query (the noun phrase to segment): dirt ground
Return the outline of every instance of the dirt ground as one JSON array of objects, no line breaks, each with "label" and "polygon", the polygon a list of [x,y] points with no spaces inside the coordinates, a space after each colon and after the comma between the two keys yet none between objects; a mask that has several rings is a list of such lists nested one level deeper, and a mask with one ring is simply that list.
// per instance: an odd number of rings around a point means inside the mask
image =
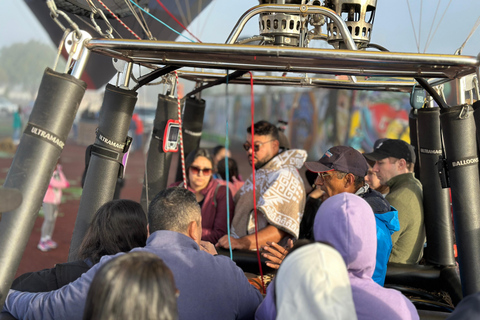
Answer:
[{"label": "dirt ground", "polygon": [[[57,263],[62,263],[67,261],[71,237],[74,227],[77,212],[79,207],[81,194],[81,178],[84,168],[84,157],[85,147],[71,143],[66,145],[61,157],[64,172],[71,185],[70,188],[64,190],[62,203],[59,207],[59,215],[57,219],[53,238],[59,245],[57,249],[46,252],[42,252],[36,247],[40,238],[41,226],[43,222],[43,218],[40,214],[36,220],[26,248],[16,275],[17,276],[26,272],[35,271],[52,267]],[[144,155],[140,152],[136,152],[130,155],[127,167],[125,181],[125,185],[121,193],[122,198],[139,201],[141,195],[144,167]],[[13,154],[2,152],[0,155],[0,178],[3,183],[13,159]]]},{"label": "dirt ground", "polygon": [[[84,153],[86,147],[72,142],[67,142],[61,157],[64,172],[70,183],[70,188],[64,189],[62,203],[59,207],[59,215],[57,219],[53,238],[59,245],[57,249],[45,253],[37,249],[43,218],[41,214],[37,218],[17,272],[16,277],[26,272],[37,271],[46,268],[52,268],[55,264],[66,262],[67,260],[71,237],[73,232],[76,216],[79,207],[81,194],[81,178],[84,168]],[[129,156],[125,178],[125,183],[121,193],[121,198],[139,201],[141,196],[145,163],[145,156],[141,151],[136,151]],[[8,152],[0,152],[0,182],[3,184],[14,156],[14,151],[6,148]],[[249,176],[251,168],[248,164],[245,154],[239,143],[237,147],[233,152],[233,157],[237,160],[241,174],[244,178]],[[172,161],[172,167],[170,171],[169,183],[174,182],[178,154],[174,154]],[[211,147],[214,145],[202,144],[203,147]]]}]

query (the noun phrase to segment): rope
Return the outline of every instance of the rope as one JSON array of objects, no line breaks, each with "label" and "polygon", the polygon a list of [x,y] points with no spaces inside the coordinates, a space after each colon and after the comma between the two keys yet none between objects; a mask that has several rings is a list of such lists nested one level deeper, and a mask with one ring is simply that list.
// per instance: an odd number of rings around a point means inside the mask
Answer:
[{"label": "rope", "polygon": [[431,38],[430,37],[430,41],[426,44],[426,49],[429,46],[435,35],[438,30],[439,27],[452,1],[453,0],[450,0],[440,20]]},{"label": "rope", "polygon": [[188,23],[188,21],[183,11],[182,6],[179,2],[179,0],[175,0],[176,2],[177,7],[184,23],[186,26]]},{"label": "rope", "polygon": [[199,42],[202,43],[202,41],[200,40],[193,34],[177,19],[160,0],[156,0],[158,4],[162,7],[171,18],[176,22],[187,32]]},{"label": "rope", "polygon": [[192,42],[196,42],[194,41],[180,33],[162,21],[156,17],[149,13],[149,12],[142,8],[132,0],[129,0],[130,2],[136,6],[142,11],[150,16],[154,19],[162,24],[169,29],[175,33]]},{"label": "rope", "polygon": [[225,156],[225,173],[227,201],[227,236],[229,244],[229,251],[231,260],[233,260],[233,255],[231,243],[230,218],[230,208],[229,203],[230,205],[229,196],[230,193],[229,188],[229,176],[230,178],[229,171],[228,159],[229,143],[229,102],[228,81],[228,77],[229,73],[227,69],[226,84],[226,118],[225,151],[226,149]]},{"label": "rope", "polygon": [[480,17],[479,17],[476,22],[466,39],[459,49],[457,51],[460,55],[461,53],[461,52],[470,38],[476,30],[480,24]]},{"label": "rope", "polygon": [[410,7],[409,2],[410,1],[406,0],[407,2],[408,9],[412,26],[412,28],[414,33],[415,41],[417,46],[418,54],[420,51],[418,40],[416,34],[415,28],[411,11]]},{"label": "rope", "polygon": [[123,27],[124,27],[134,36],[139,40],[143,40],[132,30],[115,14],[101,1],[103,0],[96,0],[117,20]]},{"label": "rope", "polygon": [[135,9],[135,8],[131,3],[129,0],[124,0],[126,5],[127,5],[135,18],[142,29],[145,35],[151,40],[152,40],[151,34],[150,33],[147,29],[146,23],[143,23],[139,16],[139,15]]},{"label": "rope", "polygon": [[181,100],[179,94],[179,81],[178,74],[175,70],[176,83],[177,89],[177,94],[178,114],[178,119],[180,128],[179,129],[180,146],[181,154],[181,162],[182,168],[183,182],[184,188],[187,189],[186,172],[185,165],[184,152],[183,137],[182,130],[183,124],[181,114]]},{"label": "rope", "polygon": [[422,16],[423,4],[423,0],[421,0],[420,5],[419,23],[418,41],[418,46],[417,44],[418,50],[419,54],[420,52],[421,37],[422,29]]},{"label": "rope", "polygon": [[425,53],[427,48],[427,44],[428,44],[430,40],[430,36],[436,19],[439,7],[441,3],[441,1],[442,0],[438,1],[437,6],[435,12],[433,21],[432,21],[428,36],[427,35],[427,39],[425,47],[423,53]]},{"label": "rope", "polygon": [[254,109],[255,111],[254,102],[253,80],[253,76],[252,72],[249,72],[250,76],[251,96],[251,126],[252,148],[252,165],[253,201],[254,208],[255,228],[255,233],[256,247],[257,257],[261,279],[263,293],[265,293],[265,286],[263,277],[263,273],[259,248],[258,243],[258,221],[256,201],[256,189],[255,170],[254,159],[255,153],[255,149],[253,145],[254,139]]}]

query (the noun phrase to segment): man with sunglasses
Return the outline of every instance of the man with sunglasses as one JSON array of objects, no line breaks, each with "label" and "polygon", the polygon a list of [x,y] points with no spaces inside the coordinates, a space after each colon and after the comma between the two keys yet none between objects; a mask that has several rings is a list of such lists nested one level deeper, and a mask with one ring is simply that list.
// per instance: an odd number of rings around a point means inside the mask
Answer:
[{"label": "man with sunglasses", "polygon": [[383,286],[386,274],[386,268],[392,248],[392,244],[391,235],[400,229],[398,218],[398,213],[380,193],[370,188],[365,182],[365,178],[369,167],[367,161],[361,153],[353,148],[348,146],[336,146],[329,149],[318,161],[305,163],[306,169],[319,174],[314,185],[325,192],[323,200],[335,195],[346,192],[355,194],[361,197],[371,206],[376,218],[377,244],[377,250],[376,265],[373,277],[374,281]]},{"label": "man with sunglasses", "polygon": [[[293,149],[281,151],[279,145],[279,134],[276,126],[266,121],[259,121],[253,125],[254,135],[251,135],[251,126],[247,130],[247,139],[244,145],[250,165],[256,169],[255,176],[255,194],[257,213],[254,209],[254,192],[253,175],[249,177],[235,196],[235,213],[232,223],[232,233],[231,244],[233,249],[240,249],[253,250],[257,248],[255,237],[255,215],[257,216],[258,234],[258,248],[263,247],[269,241],[285,243],[292,238],[297,240],[299,233],[299,227],[305,205],[305,191],[303,181],[299,174],[298,170],[302,167],[307,155],[306,151]],[[217,247],[229,248],[228,236],[224,236],[217,242]]]}]

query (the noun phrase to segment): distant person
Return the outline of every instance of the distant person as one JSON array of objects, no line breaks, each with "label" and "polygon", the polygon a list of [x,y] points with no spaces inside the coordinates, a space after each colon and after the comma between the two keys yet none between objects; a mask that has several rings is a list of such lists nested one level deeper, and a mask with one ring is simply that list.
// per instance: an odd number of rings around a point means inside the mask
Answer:
[{"label": "distant person", "polygon": [[[296,149],[281,151],[279,147],[279,136],[277,127],[266,121],[259,121],[253,125],[254,136],[251,135],[251,126],[247,130],[247,136],[244,146],[250,165],[256,169],[256,184],[253,186],[253,175],[248,178],[235,197],[236,212],[232,222],[232,230],[231,245],[233,249],[255,250],[257,246],[255,231],[255,220],[254,201],[256,201],[258,224],[258,248],[263,247],[269,242],[279,242],[283,245],[290,239],[298,239],[300,222],[305,205],[305,190],[303,181],[298,172],[306,158],[306,151]],[[217,247],[229,248],[228,236],[224,236],[218,241]],[[254,187],[256,191],[256,199],[253,198],[253,191]]]},{"label": "distant person", "polygon": [[375,234],[376,224],[371,206],[365,200],[354,194],[345,192],[328,198],[320,207],[314,222],[314,234],[315,240],[330,243],[341,255],[347,267],[358,320],[411,319],[420,319],[415,307],[403,294],[396,290],[384,288],[373,281],[372,276],[374,271],[376,259],[376,238]]},{"label": "distant person", "polygon": [[279,120],[278,119],[277,129],[278,127],[279,141],[279,148],[284,151],[290,149],[290,143],[285,133],[288,123],[287,121]]},{"label": "distant person", "polygon": [[132,120],[135,124],[135,128],[133,131],[133,135],[132,137],[134,138],[133,143],[133,150],[131,151],[135,151],[139,149],[142,150],[143,148],[143,141],[144,127],[143,123],[141,119],[137,113],[132,114]]},{"label": "distant person", "polygon": [[386,198],[398,211],[400,226],[400,231],[393,234],[392,237],[393,246],[390,258],[390,262],[407,264],[417,264],[422,257],[425,240],[424,215],[423,208],[423,191],[421,182],[414,177],[413,169],[415,164],[416,158],[415,152],[413,146],[399,139],[388,139],[381,143],[373,152],[364,154],[367,159],[375,162],[373,169],[382,185],[388,186],[390,190]]},{"label": "distant person", "polygon": [[19,106],[17,110],[14,112],[13,117],[13,135],[12,137],[13,143],[16,147],[18,145],[20,141],[21,131],[23,126],[22,119],[22,110],[20,106]]},{"label": "distant person", "polygon": [[255,316],[255,320],[269,320],[318,319],[357,320],[349,278],[344,260],[337,250],[327,244],[317,242],[304,245],[297,249],[293,248],[282,264],[276,276],[267,289],[267,295],[257,310]]},{"label": "distant person", "polygon": [[230,158],[232,153],[228,150],[222,145],[218,145],[212,149],[212,156],[214,173],[213,176],[215,179],[219,178],[218,173],[218,164],[220,160],[226,158],[226,157]]},{"label": "distant person", "polygon": [[141,205],[135,201],[122,199],[110,201],[101,206],[94,215],[80,246],[78,254],[80,260],[60,264],[56,264],[54,268],[41,270],[41,271],[26,273],[14,280],[11,288],[18,291],[39,292],[45,292],[58,289],[71,282],[77,279],[94,265],[99,262],[102,257],[106,255],[113,255],[120,252],[127,252],[137,247],[144,247],[148,236],[147,229],[147,219]]},{"label": "distant person", "polygon": [[[185,167],[187,171],[187,186],[190,191],[194,193],[198,203],[200,205],[202,214],[202,240],[215,243],[224,235],[227,234],[227,198],[230,203],[229,207],[230,213],[230,219],[232,219],[235,207],[231,190],[227,196],[226,186],[221,184],[218,180],[212,177],[213,167],[213,161],[207,149],[200,148],[193,151],[188,155],[185,161]],[[170,187],[177,186],[183,186],[183,180],[172,184]]]},{"label": "distant person", "polygon": [[171,271],[159,257],[152,253],[146,252],[131,252],[113,259],[104,264],[95,275],[88,292],[83,318],[85,320],[128,320],[132,319],[139,320],[178,320],[178,313],[176,300],[177,292],[173,275]]},{"label": "distant person", "polygon": [[[228,158],[228,163],[229,179],[228,183],[229,185],[229,189],[234,197],[239,189],[243,186],[244,182],[241,177],[238,169],[237,162],[232,158]],[[221,184],[226,184],[226,174],[225,157],[219,161],[217,165],[218,173],[218,179]]]},{"label": "distant person", "polygon": [[62,189],[68,188],[70,185],[62,170],[61,164],[57,163],[54,171],[49,183],[49,185],[43,200],[44,221],[41,228],[41,236],[40,241],[37,246],[38,250],[45,252],[57,248],[58,245],[52,238],[58,213],[58,207],[62,200]]},{"label": "distant person", "polygon": [[[228,257],[217,255],[213,245],[201,241],[201,212],[194,194],[184,188],[176,187],[161,191],[150,203],[148,217],[150,235],[146,247],[133,249],[132,252],[150,252],[160,257],[173,273],[176,285],[180,292],[177,302],[178,304],[179,319],[185,320],[238,319],[252,319],[256,310],[262,299],[261,293],[249,283],[242,270]],[[46,293],[33,293],[10,290],[5,302],[4,311],[9,312],[13,317],[21,319],[51,319],[53,314],[58,319],[76,320],[82,318],[88,291],[93,278],[101,266],[113,258],[123,254],[119,253],[115,256],[105,256],[94,266],[80,278],[58,290]],[[121,287],[128,292],[130,288]]]}]

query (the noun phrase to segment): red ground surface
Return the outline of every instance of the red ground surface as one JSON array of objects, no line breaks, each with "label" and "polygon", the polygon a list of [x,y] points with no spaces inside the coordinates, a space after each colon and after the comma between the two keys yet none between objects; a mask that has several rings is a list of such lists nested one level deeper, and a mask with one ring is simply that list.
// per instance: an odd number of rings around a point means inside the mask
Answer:
[{"label": "red ground surface", "polygon": [[[36,247],[40,238],[41,227],[43,222],[43,217],[39,216],[36,220],[16,275],[16,277],[26,272],[37,271],[46,268],[50,268],[59,263],[67,262],[68,253],[72,234],[80,202],[81,190],[81,177],[84,169],[85,147],[71,142],[67,142],[61,157],[64,172],[71,186],[63,191],[63,201],[59,208],[59,215],[57,219],[53,238],[59,245],[57,249],[46,252],[42,252]],[[129,155],[125,178],[125,183],[121,193],[121,198],[139,201],[141,196],[145,167],[145,157],[142,152],[137,151]],[[237,160],[240,172],[244,179],[250,175],[251,169],[240,143],[236,143],[232,151],[233,158]],[[0,153],[0,182],[3,183],[13,159],[13,154]],[[174,182],[178,157],[178,153],[173,155],[168,184]]]},{"label": "red ground surface", "polygon": [[[80,188],[81,178],[84,168],[84,157],[85,147],[73,144],[67,144],[62,154],[61,159],[64,172],[71,185],[72,186],[64,191],[64,202],[60,205],[59,216],[57,219],[53,238],[59,245],[57,249],[46,252],[42,252],[36,247],[40,238],[40,232],[43,221],[43,217],[39,216],[36,220],[34,226],[17,272],[17,276],[26,272],[35,271],[52,267],[57,263],[62,263],[67,261],[69,247],[71,238],[80,201]],[[120,197],[139,201],[141,196],[144,167],[144,155],[140,152],[136,152],[130,155],[127,167],[125,184]],[[5,179],[9,168],[13,158],[11,157],[0,158],[1,179]]]}]

